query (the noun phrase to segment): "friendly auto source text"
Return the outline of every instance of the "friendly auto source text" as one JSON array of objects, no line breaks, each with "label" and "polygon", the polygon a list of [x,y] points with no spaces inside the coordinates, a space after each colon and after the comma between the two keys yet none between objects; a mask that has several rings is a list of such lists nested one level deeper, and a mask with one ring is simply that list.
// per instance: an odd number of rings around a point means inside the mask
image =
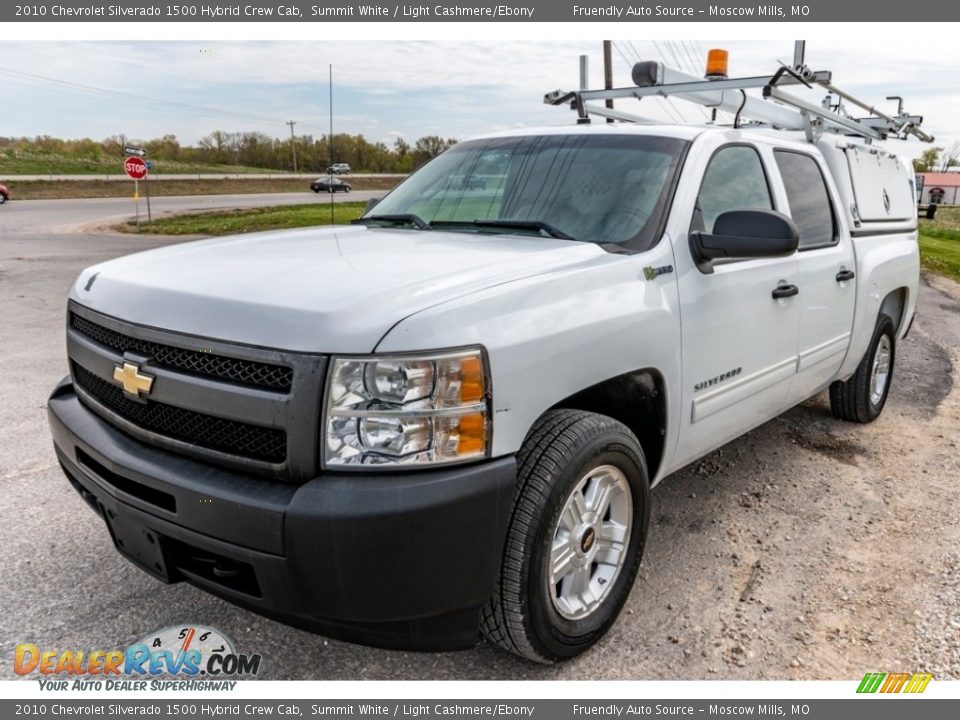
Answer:
[{"label": "friendly auto source text", "polygon": [[795,5],[785,6],[764,4],[753,6],[733,6],[711,5],[704,9],[695,9],[691,7],[657,5],[653,6],[612,5],[602,7],[573,5],[573,14],[577,17],[693,17],[699,15],[717,17],[732,16],[785,17],[789,16],[806,17],[811,12],[808,5]]}]

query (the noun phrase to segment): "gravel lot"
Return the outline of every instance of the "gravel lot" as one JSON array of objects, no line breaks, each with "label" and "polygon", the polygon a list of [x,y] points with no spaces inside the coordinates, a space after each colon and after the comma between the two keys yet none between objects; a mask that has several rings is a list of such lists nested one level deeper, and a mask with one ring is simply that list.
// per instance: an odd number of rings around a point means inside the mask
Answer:
[{"label": "gravel lot", "polygon": [[[443,654],[389,652],[345,644],[285,627],[230,605],[186,585],[162,586],[115,554],[104,526],[71,489],[57,468],[44,418],[47,393],[66,372],[63,335],[66,290],[82,268],[100,260],[169,242],[163,238],[90,234],[77,228],[130,211],[118,201],[35,201],[9,204],[0,209],[0,308],[0,519],[0,677],[12,677],[12,648],[21,641],[60,649],[121,646],[157,628],[189,621],[216,626],[235,638],[240,651],[262,653],[266,679],[857,679],[868,671],[932,671],[940,678],[960,679],[960,448],[960,396],[956,370],[960,365],[960,286],[933,276],[923,279],[919,316],[908,339],[899,347],[893,391],[883,416],[871,426],[846,425],[830,418],[826,397],[814,398],[671,477],[654,491],[650,538],[639,580],[622,618],[598,648],[572,663],[548,668],[528,665],[483,644],[473,651]],[[211,206],[208,199],[177,199],[177,209]]]}]

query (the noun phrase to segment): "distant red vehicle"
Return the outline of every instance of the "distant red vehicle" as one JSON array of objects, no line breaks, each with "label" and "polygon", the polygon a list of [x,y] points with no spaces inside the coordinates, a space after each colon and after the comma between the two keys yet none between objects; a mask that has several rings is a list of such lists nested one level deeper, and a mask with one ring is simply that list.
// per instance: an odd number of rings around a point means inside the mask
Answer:
[{"label": "distant red vehicle", "polygon": [[8,188],[4,185],[0,184],[0,204],[2,204],[10,199],[10,193]]}]

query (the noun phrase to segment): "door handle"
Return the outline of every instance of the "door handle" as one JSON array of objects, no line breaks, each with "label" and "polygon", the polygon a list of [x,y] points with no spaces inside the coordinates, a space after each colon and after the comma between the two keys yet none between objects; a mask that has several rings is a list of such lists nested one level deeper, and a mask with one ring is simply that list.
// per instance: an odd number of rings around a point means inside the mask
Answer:
[{"label": "door handle", "polygon": [[851,280],[855,277],[855,273],[853,270],[841,269],[836,276],[836,282],[842,282]]},{"label": "door handle", "polygon": [[799,293],[799,289],[796,285],[790,284],[783,284],[777,286],[772,292],[773,299],[781,299],[797,295]]}]

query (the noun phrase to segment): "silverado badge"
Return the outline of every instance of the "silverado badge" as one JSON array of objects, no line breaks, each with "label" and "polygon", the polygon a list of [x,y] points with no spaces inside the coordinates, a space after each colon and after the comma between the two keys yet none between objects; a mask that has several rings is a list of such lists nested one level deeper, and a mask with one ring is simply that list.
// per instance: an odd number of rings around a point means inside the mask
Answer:
[{"label": "silverado badge", "polygon": [[131,399],[141,400],[151,392],[154,380],[154,376],[141,373],[138,365],[125,361],[120,365],[116,366],[112,378],[123,387],[124,394]]}]

